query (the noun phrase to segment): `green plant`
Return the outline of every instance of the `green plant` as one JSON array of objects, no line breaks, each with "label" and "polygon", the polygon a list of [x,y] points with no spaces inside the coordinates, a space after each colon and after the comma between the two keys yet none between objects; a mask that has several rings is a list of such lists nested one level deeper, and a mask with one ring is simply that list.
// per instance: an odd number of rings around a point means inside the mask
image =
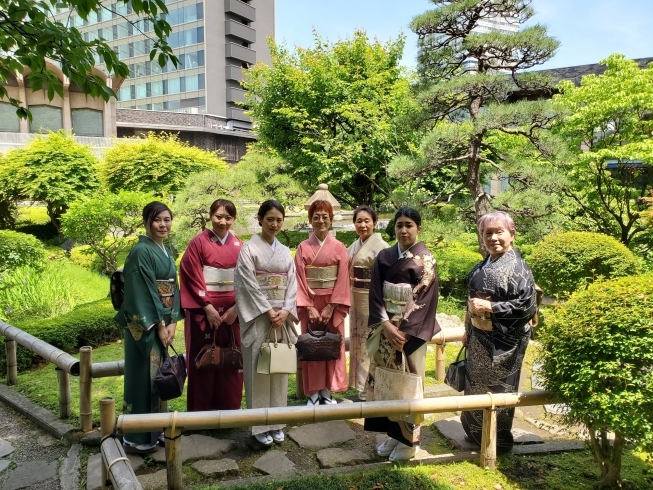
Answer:
[{"label": "green plant", "polygon": [[529,256],[528,261],[538,285],[549,295],[564,297],[579,289],[585,288],[589,284],[602,277],[607,279],[611,278],[637,274],[640,270],[640,266],[636,256],[625,246],[615,239],[604,234],[585,232],[564,232],[551,235],[535,245],[533,252]]},{"label": "green plant", "polygon": [[476,251],[469,250],[468,246],[460,243],[454,243],[445,247],[431,248],[436,258],[439,283],[443,294],[459,297],[465,297],[467,293],[467,287],[466,280],[473,267],[482,260],[481,254]]},{"label": "green plant", "polygon": [[37,269],[42,269],[46,255],[45,247],[33,236],[23,233],[7,230],[0,230],[0,273],[5,273],[20,267],[28,266]]},{"label": "green plant", "polygon": [[[621,461],[623,449],[627,441],[643,451],[653,451],[653,324],[653,275],[643,275],[596,282],[586,290],[574,293],[549,322],[543,334],[542,370],[546,388],[562,402],[566,403],[571,409],[563,418],[570,425],[581,423],[587,426],[594,458],[601,468],[601,480],[596,484],[598,488],[620,486]],[[609,432],[614,432],[613,445],[608,437]]]},{"label": "green plant", "polygon": [[102,263],[98,256],[92,251],[89,245],[80,245],[72,248],[70,252],[70,261],[76,265],[95,272],[102,272]]}]

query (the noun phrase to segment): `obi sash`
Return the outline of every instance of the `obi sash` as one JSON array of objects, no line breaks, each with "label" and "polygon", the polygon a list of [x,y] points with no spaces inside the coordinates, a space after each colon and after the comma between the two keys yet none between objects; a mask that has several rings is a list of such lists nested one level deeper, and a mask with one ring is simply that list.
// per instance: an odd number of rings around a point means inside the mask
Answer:
[{"label": "obi sash", "polygon": [[412,285],[405,283],[394,284],[384,280],[383,289],[383,296],[386,312],[389,314],[402,314],[406,309],[407,305],[411,303],[413,299]]},{"label": "obi sash", "polygon": [[256,279],[259,285],[260,290],[267,299],[272,300],[284,300],[286,293],[288,281],[287,273],[280,273],[257,270],[256,273]]},{"label": "obi sash", "polygon": [[175,279],[166,279],[164,280],[156,280],[157,291],[162,302],[164,309],[171,308],[173,303],[175,288]]},{"label": "obi sash", "polygon": [[305,269],[308,286],[311,289],[322,289],[333,288],[335,285],[338,273],[338,265],[323,267],[315,267],[308,264]]},{"label": "obi sash", "polygon": [[352,266],[353,273],[353,277],[350,277],[352,288],[357,289],[364,289],[369,291],[370,287],[371,280],[372,274],[372,267]]},{"label": "obi sash", "polygon": [[203,275],[207,291],[234,291],[234,268],[224,269],[217,268],[205,265],[203,268]]}]

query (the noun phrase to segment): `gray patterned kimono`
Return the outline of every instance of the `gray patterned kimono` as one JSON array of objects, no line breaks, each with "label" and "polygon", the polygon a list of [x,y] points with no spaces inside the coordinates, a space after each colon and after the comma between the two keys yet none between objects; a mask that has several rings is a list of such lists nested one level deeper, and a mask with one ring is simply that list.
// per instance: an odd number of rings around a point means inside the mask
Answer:
[{"label": "gray patterned kimono", "polygon": [[[235,283],[236,305],[241,327],[242,349],[244,365],[244,379],[247,408],[259,408],[287,406],[288,374],[263,375],[257,373],[256,369],[259,349],[266,339],[271,325],[267,312],[271,309],[289,311],[286,327],[292,342],[296,342],[294,323],[298,322],[296,307],[297,286],[294,261],[288,248],[276,240],[275,249],[258,235],[253,235],[251,239],[242,246],[235,272]],[[284,299],[268,299],[266,291],[262,288],[257,279],[263,273],[270,273],[287,278],[287,282]],[[285,425],[252,426],[253,435],[283,428]]]},{"label": "gray patterned kimono", "polygon": [[[536,301],[535,284],[531,270],[522,258],[518,250],[512,249],[492,261],[489,257],[475,266],[468,277],[468,298],[480,298],[490,300],[492,304],[491,323],[491,330],[483,330],[472,325],[468,314],[465,322],[468,335],[467,346],[467,377],[464,391],[465,395],[514,392],[518,390],[521,368],[530,335],[530,320],[536,312]],[[502,452],[509,451],[513,445],[513,437],[511,433],[514,409],[499,408],[497,412],[497,451]],[[466,433],[472,440],[480,445],[481,439],[483,414],[482,410],[462,411],[461,420]]]}]

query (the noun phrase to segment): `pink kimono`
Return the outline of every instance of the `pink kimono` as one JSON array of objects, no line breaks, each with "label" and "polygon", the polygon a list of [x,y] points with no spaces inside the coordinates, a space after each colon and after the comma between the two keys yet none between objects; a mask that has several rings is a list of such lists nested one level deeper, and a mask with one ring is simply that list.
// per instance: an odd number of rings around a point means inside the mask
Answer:
[{"label": "pink kimono", "polygon": [[[319,242],[314,234],[298,245],[295,258],[297,281],[297,307],[302,333],[307,333],[309,317],[307,307],[312,306],[320,313],[329,303],[335,305],[332,317],[327,326],[329,332],[338,333],[344,338],[344,321],[351,304],[349,291],[350,285],[348,269],[348,256],[346,248],[330,234],[328,234],[321,249]],[[335,361],[317,361],[303,362],[302,366],[303,384],[303,389],[306,394],[317,393],[321,388],[326,388],[332,392],[346,391],[348,386],[346,370],[345,347],[344,340],[341,346],[341,357]],[[310,289],[307,283],[306,270],[307,264],[316,267],[339,266],[335,286],[331,288]]]}]

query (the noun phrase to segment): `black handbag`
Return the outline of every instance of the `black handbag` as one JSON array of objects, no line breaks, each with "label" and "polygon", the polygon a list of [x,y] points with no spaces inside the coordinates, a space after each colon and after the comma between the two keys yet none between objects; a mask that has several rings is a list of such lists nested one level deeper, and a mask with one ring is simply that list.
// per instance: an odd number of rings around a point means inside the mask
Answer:
[{"label": "black handbag", "polygon": [[461,355],[465,350],[465,346],[463,346],[459,352],[455,362],[451,363],[448,367],[445,379],[445,384],[446,384],[455,390],[461,392],[465,390],[466,366],[466,359],[460,359]]},{"label": "black handbag", "polygon": [[308,332],[299,336],[295,346],[297,351],[297,359],[300,361],[328,361],[339,360],[341,353],[342,336],[338,334],[328,332],[326,324],[323,331],[313,331],[309,321],[308,328]]},{"label": "black handbag", "polygon": [[170,345],[175,355],[171,356],[168,354],[167,349],[163,350],[163,362],[161,367],[154,378],[154,384],[159,394],[160,399],[164,401],[180,397],[182,393],[187,374],[184,355],[178,355],[172,345]]}]

